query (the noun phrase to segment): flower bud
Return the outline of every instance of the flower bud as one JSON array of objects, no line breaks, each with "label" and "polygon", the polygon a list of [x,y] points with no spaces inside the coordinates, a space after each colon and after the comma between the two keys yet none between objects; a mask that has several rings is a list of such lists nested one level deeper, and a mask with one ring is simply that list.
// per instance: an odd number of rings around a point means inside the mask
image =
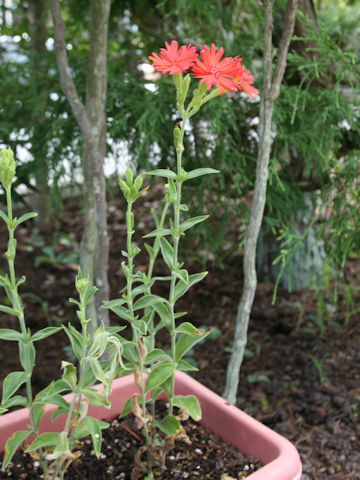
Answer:
[{"label": "flower bud", "polygon": [[0,181],[5,189],[9,189],[14,178],[16,171],[16,163],[12,149],[8,148],[9,149],[2,149],[0,155]]},{"label": "flower bud", "polygon": [[126,183],[127,181],[128,186],[132,186],[133,182],[133,172],[131,168],[127,168],[126,172],[125,173]]}]

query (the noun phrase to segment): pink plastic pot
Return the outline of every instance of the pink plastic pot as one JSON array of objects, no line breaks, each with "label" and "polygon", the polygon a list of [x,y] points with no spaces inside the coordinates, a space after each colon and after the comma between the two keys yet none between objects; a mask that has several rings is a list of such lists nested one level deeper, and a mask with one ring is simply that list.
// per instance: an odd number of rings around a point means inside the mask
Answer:
[{"label": "pink plastic pot", "polygon": [[[229,442],[246,455],[254,457],[261,461],[264,466],[256,472],[246,477],[251,480],[300,480],[302,469],[300,458],[296,448],[287,440],[252,418],[217,395],[183,372],[176,372],[176,394],[180,395],[195,394],[201,405],[203,417],[201,423],[210,430],[219,435],[225,442]],[[110,419],[116,416],[121,410],[126,400],[137,391],[132,375],[115,380],[111,397],[111,408],[107,409],[103,407],[89,407],[89,415],[104,419]],[[0,452],[2,452],[6,441],[15,431],[24,429],[29,420],[27,409],[23,409],[0,416]],[[64,418],[60,416],[55,422],[51,422],[50,417],[56,407],[52,405],[46,407],[45,413],[41,425],[41,431],[56,431],[62,429]],[[64,397],[69,399],[70,395]]]}]

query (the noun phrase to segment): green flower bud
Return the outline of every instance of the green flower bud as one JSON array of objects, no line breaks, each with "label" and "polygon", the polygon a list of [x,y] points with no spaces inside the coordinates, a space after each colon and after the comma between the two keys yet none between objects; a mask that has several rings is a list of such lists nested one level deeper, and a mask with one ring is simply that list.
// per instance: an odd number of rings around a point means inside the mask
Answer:
[{"label": "green flower bud", "polygon": [[11,148],[6,149],[2,149],[0,155],[0,181],[5,189],[10,188],[12,182],[15,176],[16,170],[16,161],[14,157],[14,154]]},{"label": "green flower bud", "polygon": [[143,183],[143,179],[141,175],[137,176],[134,182],[134,188],[136,191],[137,194],[139,192],[141,187]]},{"label": "green flower bud", "polygon": [[81,268],[79,266],[78,274],[76,277],[75,282],[75,286],[77,291],[81,296],[85,294],[90,285],[90,281],[89,277],[83,277]]},{"label": "green flower bud", "polygon": [[132,186],[133,180],[133,172],[131,168],[127,168],[126,172],[125,173],[126,183],[127,181],[128,186]]}]

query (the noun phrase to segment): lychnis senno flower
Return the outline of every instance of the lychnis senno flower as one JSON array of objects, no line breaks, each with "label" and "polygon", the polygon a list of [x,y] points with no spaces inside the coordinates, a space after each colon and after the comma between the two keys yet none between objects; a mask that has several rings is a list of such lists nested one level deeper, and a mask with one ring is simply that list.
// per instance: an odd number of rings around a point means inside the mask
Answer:
[{"label": "lychnis senno flower", "polygon": [[172,40],[170,45],[165,41],[166,48],[160,48],[160,55],[154,53],[148,58],[153,61],[153,65],[155,70],[171,74],[184,72],[190,68],[194,63],[197,57],[196,48],[190,45],[184,45],[178,48],[178,41]]},{"label": "lychnis senno flower", "polygon": [[216,87],[221,95],[227,91],[234,91],[238,89],[242,89],[252,97],[259,91],[254,87],[250,85],[253,81],[253,77],[249,75],[250,71],[245,71],[245,67],[241,65],[241,58],[237,57],[226,57],[221,61],[224,51],[223,46],[216,50],[216,47],[213,43],[211,49],[206,45],[200,52],[201,60],[197,59],[195,64],[192,68],[192,72],[193,76],[200,79],[200,83],[206,81],[207,89],[210,90],[213,84]]},{"label": "lychnis senno flower", "polygon": [[238,57],[226,57],[222,59],[224,52],[223,46],[217,50],[216,46],[212,44],[211,49],[206,45],[200,51],[201,60],[197,58],[196,48],[190,45],[184,45],[179,48],[177,41],[172,40],[170,45],[165,41],[166,48],[160,48],[160,55],[153,53],[149,58],[153,63],[155,70],[172,74],[185,72],[191,68],[191,74],[201,82],[205,82],[208,90],[214,85],[220,94],[230,91],[242,90],[251,97],[253,97],[260,92],[252,85],[253,78],[248,70],[241,64],[242,58]]}]

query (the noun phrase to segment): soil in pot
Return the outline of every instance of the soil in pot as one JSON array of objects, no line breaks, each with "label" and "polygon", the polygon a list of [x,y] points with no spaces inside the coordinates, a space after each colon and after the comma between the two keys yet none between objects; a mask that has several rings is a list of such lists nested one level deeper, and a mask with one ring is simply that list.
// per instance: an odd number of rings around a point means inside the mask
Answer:
[{"label": "soil in pot", "polygon": [[[246,477],[260,468],[262,463],[253,458],[247,458],[233,446],[225,443],[217,436],[192,419],[188,419],[183,424],[185,430],[191,441],[191,445],[181,441],[176,441],[174,448],[166,455],[166,470],[154,467],[154,475],[156,480],[198,479],[225,480],[238,480]],[[90,438],[85,437],[79,446],[83,453],[80,458],[70,466],[66,476],[67,480],[108,480],[112,479],[131,480],[135,455],[144,442],[143,435],[137,426],[133,415],[129,415],[121,419],[117,418],[113,420],[109,428],[103,431],[103,439],[102,450],[99,460],[94,455]],[[15,456],[11,465],[5,472],[0,471],[0,479],[23,480],[40,480],[41,476],[41,466],[28,455],[20,451]],[[136,478],[146,479],[146,473]]]}]

